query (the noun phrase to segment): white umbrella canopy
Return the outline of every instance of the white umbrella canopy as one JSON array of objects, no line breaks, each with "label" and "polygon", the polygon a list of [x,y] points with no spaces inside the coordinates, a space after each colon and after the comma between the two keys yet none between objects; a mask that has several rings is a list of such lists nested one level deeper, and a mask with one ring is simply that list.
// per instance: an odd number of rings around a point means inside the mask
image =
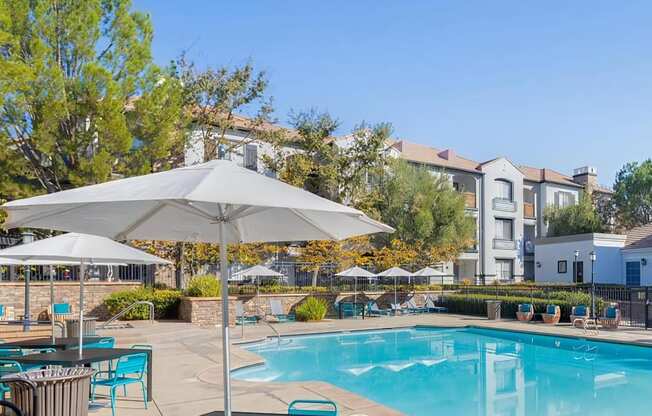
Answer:
[{"label": "white umbrella canopy", "polygon": [[357,302],[357,278],[361,277],[369,279],[377,277],[374,274],[358,266],[355,266],[338,273],[334,276],[343,277],[350,277],[354,279],[354,304],[358,303]]},{"label": "white umbrella canopy", "polygon": [[228,280],[242,280],[246,277],[272,277],[281,279],[285,279],[285,275],[261,265],[258,265],[242,270],[233,274],[232,279]]},{"label": "white umbrella canopy", "polygon": [[[79,278],[80,286],[79,329],[79,353],[81,357],[83,350],[83,307],[84,303],[83,294],[85,264],[169,264],[169,261],[103,237],[78,233],[68,233],[0,250],[0,262],[20,262],[24,265],[52,264],[80,265],[80,274]],[[26,286],[26,323],[29,317],[29,281],[27,275],[25,280]],[[52,281],[54,277],[50,269],[51,301],[53,296]]]},{"label": "white umbrella canopy", "polygon": [[398,278],[402,277],[406,277],[410,278],[413,274],[399,267],[393,267],[379,273],[375,276],[382,277],[394,277],[394,305],[397,305],[397,282]]},{"label": "white umbrella canopy", "polygon": [[[229,275],[226,248],[229,243],[250,242],[270,242],[344,239],[355,236],[381,232],[394,232],[393,228],[369,218],[360,211],[325,199],[306,191],[240,167],[229,161],[217,160],[201,164],[143,176],[123,179],[11,202],[2,206],[8,213],[4,228],[31,227],[90,233],[120,239],[220,242],[220,268],[222,276]],[[231,416],[228,311],[228,278],[222,278],[222,330],[224,397],[224,415]]]},{"label": "white umbrella canopy", "polygon": [[435,269],[431,267],[427,266],[413,273],[413,277],[441,277],[442,281],[442,285],[443,283],[443,279],[446,274],[442,271]]}]

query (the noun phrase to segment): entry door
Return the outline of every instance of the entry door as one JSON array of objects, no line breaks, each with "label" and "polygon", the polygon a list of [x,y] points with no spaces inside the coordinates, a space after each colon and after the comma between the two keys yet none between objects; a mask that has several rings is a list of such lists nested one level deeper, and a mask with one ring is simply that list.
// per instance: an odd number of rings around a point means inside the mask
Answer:
[{"label": "entry door", "polygon": [[641,275],[640,262],[638,261],[634,261],[632,262],[626,262],[626,285],[631,286],[640,286],[640,279]]},{"label": "entry door", "polygon": [[579,262],[573,262],[573,276],[575,283],[583,283],[584,281],[583,264],[585,264],[581,261],[577,261]]}]

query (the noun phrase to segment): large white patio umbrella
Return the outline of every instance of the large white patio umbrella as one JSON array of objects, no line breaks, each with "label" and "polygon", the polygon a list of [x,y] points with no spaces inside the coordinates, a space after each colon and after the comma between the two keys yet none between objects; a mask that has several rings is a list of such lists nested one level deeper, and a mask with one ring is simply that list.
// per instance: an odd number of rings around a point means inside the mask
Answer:
[{"label": "large white patio umbrella", "polygon": [[[26,244],[11,247],[0,251],[0,258],[17,259],[29,264],[33,262],[49,262],[57,264],[79,264],[80,268],[79,279],[80,285],[79,306],[79,354],[82,355],[83,347],[83,320],[84,298],[84,277],[86,264],[169,264],[170,262],[137,249],[116,242],[108,238],[94,235],[75,233],[69,233],[36,241]],[[52,269],[51,271],[51,284],[52,286]],[[51,297],[53,295],[51,286]]]},{"label": "large white patio umbrella", "polygon": [[[33,259],[29,260],[21,260],[10,258],[0,257],[0,266],[49,266],[50,306],[53,309],[54,301],[54,271],[53,267],[56,265],[80,265],[80,260],[68,261],[40,260]],[[24,317],[25,321],[24,325],[29,327],[29,312],[30,308],[29,293],[30,292],[29,287],[30,282],[29,278],[29,274],[25,274],[25,297],[24,301],[25,307]],[[52,342],[55,343],[55,325],[54,320],[50,316]],[[103,264],[94,263],[94,265],[107,265],[111,266],[116,265],[126,265],[126,263],[101,263]]]},{"label": "large white patio umbrella", "polygon": [[358,266],[355,266],[338,273],[334,276],[343,277],[350,277],[354,279],[354,306],[357,302],[357,281],[358,277],[370,279],[376,277],[374,274]]},{"label": "large white patio umbrella", "polygon": [[397,282],[398,278],[403,277],[411,277],[413,274],[399,267],[393,267],[375,275],[381,277],[394,277],[394,305],[397,305]]},{"label": "large white patio umbrella", "polygon": [[218,160],[183,168],[137,177],[128,178],[7,203],[3,207],[8,213],[4,228],[31,227],[84,232],[120,239],[130,239],[213,242],[220,244],[220,264],[222,287],[222,325],[224,400],[224,414],[231,415],[230,400],[228,310],[228,265],[226,248],[229,243],[298,241],[315,240],[339,240],[355,236],[379,232],[393,232],[392,228],[369,218],[360,211],[325,199],[279,181],[240,167],[229,161]]},{"label": "large white patio umbrella", "polygon": [[413,277],[441,277],[441,282],[443,286],[444,281],[443,281],[445,274],[443,271],[438,270],[431,267],[425,267],[412,274]]}]

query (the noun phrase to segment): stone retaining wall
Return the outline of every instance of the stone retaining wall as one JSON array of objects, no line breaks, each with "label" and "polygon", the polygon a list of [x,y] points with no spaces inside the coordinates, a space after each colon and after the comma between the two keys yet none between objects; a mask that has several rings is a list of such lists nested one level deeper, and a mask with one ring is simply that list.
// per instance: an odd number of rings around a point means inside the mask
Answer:
[{"label": "stone retaining wall", "polygon": [[[213,297],[206,298],[192,297],[183,297],[179,307],[179,319],[186,322],[195,323],[201,325],[208,325],[213,326],[221,323],[222,317],[222,302],[221,298]],[[229,326],[235,325],[235,307],[236,297],[229,297]]]},{"label": "stone retaining wall", "polygon": [[[84,282],[85,314],[103,319],[109,319],[108,312],[103,304],[103,300],[113,292],[141,287],[141,283],[125,282]],[[50,304],[50,289],[49,282],[30,282],[30,314],[32,319],[46,319],[47,311]],[[0,282],[0,304],[14,308],[14,316],[23,315],[25,306],[24,302],[25,288],[24,282]],[[75,313],[79,312],[79,282],[72,281],[68,282],[55,282],[55,303],[70,303]]]}]

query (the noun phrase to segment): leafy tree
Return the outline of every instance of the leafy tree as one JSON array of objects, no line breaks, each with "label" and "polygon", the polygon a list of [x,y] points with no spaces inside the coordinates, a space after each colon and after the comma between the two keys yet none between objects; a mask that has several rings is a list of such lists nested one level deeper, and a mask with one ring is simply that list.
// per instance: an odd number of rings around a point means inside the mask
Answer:
[{"label": "leafy tree", "polygon": [[[272,100],[264,95],[268,84],[265,72],[256,72],[251,62],[231,70],[225,67],[215,69],[197,70],[194,64],[183,56],[178,60],[179,76],[184,88],[184,99],[189,112],[188,116],[191,121],[191,135],[188,139],[191,145],[197,142],[202,143],[204,161],[220,158],[246,143],[256,140],[271,140],[279,135],[282,130],[271,126]],[[231,141],[227,138],[227,133],[241,126],[247,131],[247,135],[243,140]],[[247,118],[236,114],[244,110],[255,111],[255,116]]]},{"label": "leafy tree", "polygon": [[397,229],[394,234],[377,236],[383,245],[391,244],[389,240],[398,240],[417,249],[422,260],[431,264],[437,262],[453,260],[460,252],[475,242],[475,220],[465,213],[463,197],[453,189],[444,173],[432,173],[423,168],[411,165],[401,160],[395,160],[391,165],[380,187],[383,198],[378,208],[383,221]]},{"label": "leafy tree", "polygon": [[625,227],[629,228],[646,224],[652,222],[652,158],[640,163],[633,162],[626,164],[617,174],[614,189],[614,201],[619,213],[618,219]]},{"label": "leafy tree", "polygon": [[333,265],[340,271],[354,266],[362,266],[370,263],[370,257],[366,255],[374,251],[367,236],[360,236],[341,241],[321,240],[315,240],[307,242],[301,249],[298,260],[307,264],[302,268],[312,273],[312,286],[316,286],[319,272],[324,266]]},{"label": "leafy tree", "polygon": [[378,271],[382,271],[392,267],[398,267],[415,264],[415,263],[419,257],[420,251],[418,246],[414,244],[409,244],[398,239],[393,239],[389,244],[377,249],[373,253],[372,262]]},{"label": "leafy tree", "polygon": [[[142,172],[163,164],[171,148],[169,137],[181,111],[181,96],[177,94],[178,81],[152,63],[151,55],[152,25],[147,14],[131,11],[130,0],[63,0],[54,2],[46,0],[8,0],[0,3],[0,142],[10,157],[25,162],[13,172],[20,178],[17,182],[33,185],[36,190],[52,192],[70,187],[106,181],[117,170]],[[138,150],[132,153],[135,137]]]},{"label": "leafy tree", "polygon": [[589,194],[583,193],[578,204],[560,208],[556,207],[551,207],[547,208],[544,215],[544,219],[548,225],[548,236],[560,236],[587,233],[602,232],[606,231],[606,227],[598,214]]}]

